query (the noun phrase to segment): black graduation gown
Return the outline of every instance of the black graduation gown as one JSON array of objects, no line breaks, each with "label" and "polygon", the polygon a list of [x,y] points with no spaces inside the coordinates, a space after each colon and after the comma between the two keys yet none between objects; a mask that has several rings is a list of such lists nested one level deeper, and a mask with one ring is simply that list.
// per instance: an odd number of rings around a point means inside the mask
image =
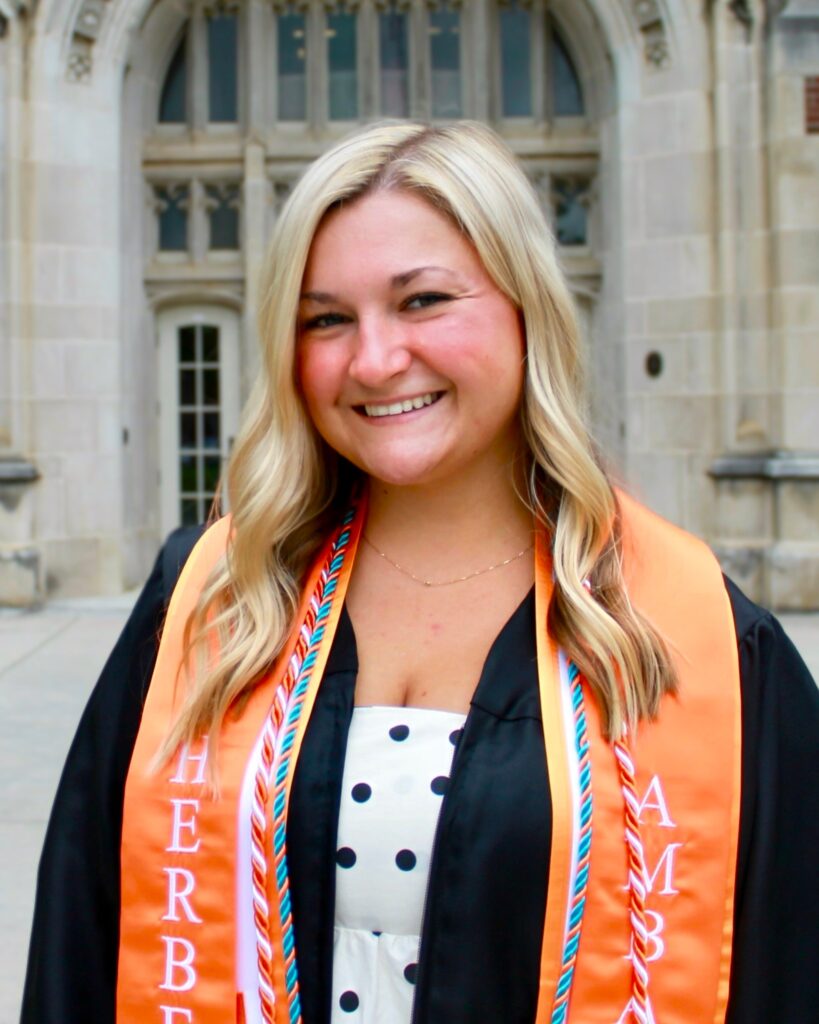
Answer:
[{"label": "black graduation gown", "polygon": [[[458,743],[436,837],[423,925],[413,1024],[532,1023],[536,1007],[540,947],[547,887],[551,813],[536,674],[534,597],[531,592],[507,623],[490,650]],[[728,1024],[808,1024],[819,1019],[819,891],[815,864],[819,849],[819,690],[776,619],[726,581],[738,637],[742,698],[742,788],[734,946]],[[173,567],[161,554],[85,709],[58,788],[41,858],[21,1024],[110,1024],[114,1021],[119,919],[119,854],[124,783],[155,659]],[[295,773],[287,835],[304,1024],[328,1024],[330,1017],[336,831],[347,731],[352,712],[357,663],[353,627],[345,612],[341,619]]]}]

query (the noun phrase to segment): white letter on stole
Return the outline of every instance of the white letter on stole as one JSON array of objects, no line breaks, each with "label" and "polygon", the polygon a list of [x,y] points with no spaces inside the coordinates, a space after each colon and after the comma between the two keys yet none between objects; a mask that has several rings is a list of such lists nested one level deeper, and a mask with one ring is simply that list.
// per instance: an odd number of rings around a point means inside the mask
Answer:
[{"label": "white letter on stole", "polygon": [[[195,836],[196,830],[196,813],[199,809],[199,799],[180,799],[172,798],[171,803],[173,808],[172,829],[172,843],[166,850],[173,853],[194,853],[198,851],[201,842],[198,838],[192,845],[186,846],[181,845],[181,833],[183,829],[190,831],[191,837]],[[186,818],[181,817],[185,807],[193,808],[193,814]]]},{"label": "white letter on stole", "polygon": [[163,1024],[176,1024],[175,1019],[176,1014],[185,1015],[183,1020],[192,1024],[193,1020],[192,1010],[178,1007],[171,1007],[163,1005],[159,1007],[163,1014]]},{"label": "white letter on stole", "polygon": [[682,847],[684,843],[670,843],[665,848],[659,858],[653,873],[646,862],[646,880],[648,892],[653,892],[656,879],[664,865],[663,887],[658,890],[658,895],[675,895],[680,891],[675,889],[673,884],[674,859],[676,851]]},{"label": "white letter on stole", "polygon": [[[614,1024],[629,1024],[632,1020],[637,1021],[638,1019],[634,1009],[634,1003],[633,998],[631,998],[620,1016]],[[647,998],[646,1007],[646,1020],[647,1024],[656,1024],[655,1019],[651,1005],[650,998]]]},{"label": "white letter on stole", "polygon": [[[659,776],[655,775],[651,780],[638,810],[638,821],[643,824],[643,814],[645,810],[650,809],[658,811],[660,815],[659,826],[666,828],[676,828],[675,823],[671,820]],[[654,794],[654,801],[649,799]]]},{"label": "white letter on stole", "polygon": [[[165,978],[160,988],[172,991],[189,991],[196,982],[196,973],[192,966],[195,954],[194,946],[186,938],[161,936],[166,948],[165,970]],[[174,984],[176,970],[184,973],[184,980]],[[184,951],[181,959],[175,959],[175,949],[179,945]]]},{"label": "white letter on stole", "polygon": [[[170,783],[181,784],[191,783],[200,784],[205,781],[205,769],[207,757],[207,738],[201,742],[201,752],[197,754],[192,754],[188,745],[183,746],[181,750],[176,774],[170,779]],[[196,771],[193,779],[187,779],[187,766],[189,762],[196,764]]]},{"label": "white letter on stole", "polygon": [[[193,892],[195,885],[195,879],[192,872],[184,868],[165,867],[164,871],[168,876],[168,910],[161,920],[180,921],[181,919],[177,911],[176,903],[180,904],[188,921],[195,923],[202,923],[202,919],[196,915],[190,903],[188,898]],[[177,888],[177,880],[180,876],[184,883]]]}]

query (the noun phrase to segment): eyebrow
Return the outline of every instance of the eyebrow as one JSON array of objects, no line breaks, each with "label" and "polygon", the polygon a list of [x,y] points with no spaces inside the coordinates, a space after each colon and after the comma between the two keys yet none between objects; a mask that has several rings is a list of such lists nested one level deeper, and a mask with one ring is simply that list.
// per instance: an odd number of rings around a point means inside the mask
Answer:
[{"label": "eyebrow", "polygon": [[[390,280],[391,287],[396,288],[405,286],[423,273],[429,271],[443,272],[452,275],[454,272],[442,266],[426,265],[409,270],[393,276]],[[327,304],[339,301],[337,297],[331,293],[312,290],[301,293],[300,300],[304,300]]]}]

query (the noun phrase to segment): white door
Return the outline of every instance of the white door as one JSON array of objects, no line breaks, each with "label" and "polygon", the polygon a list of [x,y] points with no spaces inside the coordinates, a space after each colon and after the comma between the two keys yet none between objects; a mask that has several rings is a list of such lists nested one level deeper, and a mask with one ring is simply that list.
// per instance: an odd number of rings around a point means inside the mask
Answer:
[{"label": "white door", "polygon": [[161,525],[165,534],[179,525],[190,525],[205,522],[238,426],[240,409],[239,390],[239,323],[237,314],[220,307],[179,307],[159,314],[159,410]]}]

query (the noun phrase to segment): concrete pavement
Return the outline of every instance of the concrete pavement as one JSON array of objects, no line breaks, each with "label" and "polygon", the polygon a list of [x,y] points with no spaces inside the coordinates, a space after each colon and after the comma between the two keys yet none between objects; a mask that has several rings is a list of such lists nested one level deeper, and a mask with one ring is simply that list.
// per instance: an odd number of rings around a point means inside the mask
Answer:
[{"label": "concrete pavement", "polygon": [[[4,780],[0,795],[0,848],[3,857],[0,875],[0,1024],[16,1024],[26,958],[37,864],[49,809],[73,732],[94,682],[127,617],[135,594],[112,599],[88,599],[53,603],[36,612],[0,611],[0,777]],[[819,680],[819,615],[782,615],[782,622],[815,675]]]}]

